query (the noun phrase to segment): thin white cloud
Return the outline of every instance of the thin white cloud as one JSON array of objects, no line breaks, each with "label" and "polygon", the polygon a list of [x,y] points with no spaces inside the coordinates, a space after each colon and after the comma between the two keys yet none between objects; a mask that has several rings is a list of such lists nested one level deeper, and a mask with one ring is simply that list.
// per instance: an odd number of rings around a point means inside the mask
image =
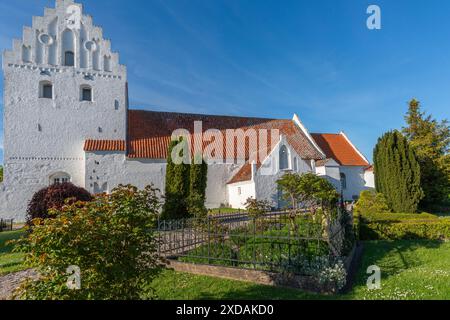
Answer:
[{"label": "thin white cloud", "polygon": [[159,2],[179,25],[186,31],[191,34],[194,38],[206,48],[215,54],[215,56],[219,58],[230,66],[237,71],[254,80],[275,91],[282,94],[287,97],[296,99],[297,96],[275,85],[273,82],[258,74],[245,68],[223,55],[223,53],[212,46],[207,42],[204,39],[198,32],[187,24],[181,19],[177,13],[168,6],[167,2],[159,0]]}]

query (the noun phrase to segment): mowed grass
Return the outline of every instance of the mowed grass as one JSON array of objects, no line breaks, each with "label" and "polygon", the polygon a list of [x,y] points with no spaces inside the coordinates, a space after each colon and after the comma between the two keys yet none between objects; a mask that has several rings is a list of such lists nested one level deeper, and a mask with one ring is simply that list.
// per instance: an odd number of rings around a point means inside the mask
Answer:
[{"label": "mowed grass", "polygon": [[166,270],[157,278],[153,282],[153,286],[156,290],[157,298],[163,300],[255,300],[259,299],[268,300],[288,300],[323,299],[326,297],[318,295],[306,293],[295,289],[277,288],[238,281],[189,274]]},{"label": "mowed grass", "polygon": [[[353,299],[386,300],[450,300],[450,242],[424,241],[375,241],[365,243],[365,251],[359,271],[357,283],[351,293],[344,298]],[[380,290],[367,290],[367,268],[372,265],[380,266],[382,278]]]},{"label": "mowed grass", "polygon": [[[341,295],[330,296],[307,293],[295,289],[279,288],[237,281],[180,273],[169,270],[165,271],[152,282],[159,299],[164,300],[252,300],[256,299],[279,300],[339,299],[362,300],[368,299],[379,300],[418,300],[435,299],[450,300],[450,242],[424,241],[372,241],[365,243],[365,249],[354,287],[351,292]],[[11,252],[14,247],[5,244],[10,240],[17,239],[24,235],[24,231],[0,232],[0,275],[23,270],[23,254]],[[368,267],[374,265],[380,267],[382,278],[380,290],[368,290],[366,284],[368,276],[366,272]]]},{"label": "mowed grass", "polygon": [[[444,243],[428,241],[379,241],[375,242],[367,242],[361,264],[354,287],[349,293],[331,296],[309,294],[298,290],[258,285],[237,281],[166,271],[152,283],[159,298],[165,300],[195,300],[199,299],[208,300],[227,300],[233,299],[242,300],[265,299],[274,300],[280,299],[287,300],[317,299],[374,300],[395,300],[450,299],[450,243]],[[381,290],[367,290],[367,268],[372,265],[376,265],[380,267],[382,273]]]},{"label": "mowed grass", "polygon": [[23,260],[24,254],[20,253],[12,253],[13,246],[7,243],[8,241],[18,239],[24,235],[24,231],[18,230],[20,231],[4,232],[0,232],[0,275],[3,275],[23,270],[24,268],[23,264]]}]

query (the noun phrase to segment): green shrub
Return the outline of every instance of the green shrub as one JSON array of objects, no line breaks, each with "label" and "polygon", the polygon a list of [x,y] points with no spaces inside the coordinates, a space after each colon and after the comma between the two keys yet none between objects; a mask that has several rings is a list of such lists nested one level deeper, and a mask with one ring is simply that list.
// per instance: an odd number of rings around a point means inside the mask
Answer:
[{"label": "green shrub", "polygon": [[388,204],[383,194],[376,192],[372,190],[366,190],[361,192],[360,197],[355,206],[354,211],[357,214],[369,214],[389,212]]},{"label": "green shrub", "polygon": [[362,215],[359,226],[360,240],[435,240],[450,239],[450,219],[440,218],[437,216],[427,213],[416,214],[400,213],[377,213]]},{"label": "green shrub", "polygon": [[[79,202],[65,206],[59,211],[53,211],[55,219],[34,219],[33,231],[17,243],[17,251],[25,252],[25,263],[28,268],[35,268],[41,276],[38,281],[25,282],[17,293],[17,298],[36,300],[118,300],[139,299],[141,295],[152,296],[150,285],[152,280],[164,267],[157,253],[157,241],[153,233],[155,222],[160,206],[156,188],[148,187],[141,191],[131,186],[119,186],[109,195],[100,195],[90,202]],[[81,290],[70,290],[67,285],[68,277],[67,270],[68,266],[77,266],[81,272]]]},{"label": "green shrub", "polygon": [[257,200],[253,198],[248,198],[245,204],[246,211],[247,211],[249,216],[256,219],[261,217],[266,213],[271,211],[271,205],[269,201],[261,200]]},{"label": "green shrub", "polygon": [[54,216],[50,213],[50,209],[60,210],[65,204],[72,204],[78,201],[82,201],[84,202],[91,201],[93,197],[87,190],[76,186],[71,183],[63,183],[59,184],[54,184],[48,187],[42,189],[34,194],[28,205],[27,212],[27,225],[32,225],[32,221],[37,218],[42,219],[46,219]]},{"label": "green shrub", "polygon": [[439,217],[435,215],[427,213],[416,214],[406,213],[374,213],[370,214],[362,214],[361,217],[363,222],[381,222],[385,221],[390,222],[401,222],[407,220],[430,220],[439,219]]},{"label": "green shrub", "polygon": [[400,222],[374,222],[361,224],[360,235],[361,240],[439,240],[450,239],[450,219],[435,219],[433,220],[412,220]]}]

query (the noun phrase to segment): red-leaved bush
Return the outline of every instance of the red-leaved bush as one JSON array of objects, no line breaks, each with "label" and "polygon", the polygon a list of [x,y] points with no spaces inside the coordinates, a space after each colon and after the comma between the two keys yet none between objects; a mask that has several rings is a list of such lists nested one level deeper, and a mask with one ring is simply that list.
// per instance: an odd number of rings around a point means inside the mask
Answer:
[{"label": "red-leaved bush", "polygon": [[93,197],[89,192],[82,188],[76,186],[71,183],[64,183],[60,184],[55,184],[45,188],[35,193],[28,205],[27,214],[27,224],[31,226],[33,219],[46,219],[52,217],[48,210],[52,209],[61,210],[62,207],[67,204],[72,204],[79,201],[87,202],[92,201]]}]

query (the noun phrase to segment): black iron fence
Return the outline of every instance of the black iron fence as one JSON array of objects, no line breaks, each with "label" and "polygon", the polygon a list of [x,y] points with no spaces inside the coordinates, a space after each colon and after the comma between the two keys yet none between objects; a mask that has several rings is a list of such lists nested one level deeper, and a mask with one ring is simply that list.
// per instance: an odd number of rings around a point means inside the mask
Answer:
[{"label": "black iron fence", "polygon": [[159,239],[159,251],[161,255],[184,262],[213,265],[219,265],[262,270],[279,271],[291,270],[298,272],[308,264],[320,257],[331,257],[340,255],[342,246],[344,228],[337,223],[333,223],[322,217],[305,214],[292,215],[287,212],[273,212],[257,217],[252,217],[245,213],[217,215],[202,219],[189,219],[169,221],[157,221],[157,235]]},{"label": "black iron fence", "polygon": [[7,231],[12,231],[13,229],[14,220],[12,219],[0,219],[0,232]]}]

